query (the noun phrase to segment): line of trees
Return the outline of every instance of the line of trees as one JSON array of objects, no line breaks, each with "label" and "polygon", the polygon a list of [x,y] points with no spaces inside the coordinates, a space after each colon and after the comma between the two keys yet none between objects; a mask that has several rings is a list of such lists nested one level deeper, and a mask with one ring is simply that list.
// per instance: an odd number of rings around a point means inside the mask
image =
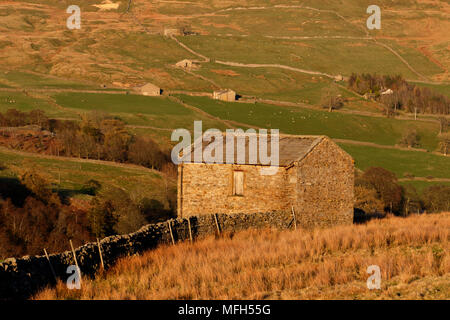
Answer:
[{"label": "line of trees", "polygon": [[128,162],[145,166],[154,169],[161,170],[170,160],[168,152],[162,151],[156,142],[149,137],[137,136],[131,135],[126,128],[123,121],[104,114],[94,112],[86,116],[80,123],[72,121],[60,121],[56,123],[53,129],[62,149],[55,151],[62,155],[105,160],[119,162]]},{"label": "line of trees", "polygon": [[53,191],[47,177],[36,169],[21,169],[18,175],[18,179],[0,179],[0,259],[12,256],[32,255],[41,254],[44,247],[51,252],[67,250],[67,239],[72,239],[76,246],[93,239],[86,214],[81,210],[65,204],[57,193]]},{"label": "line of trees", "polygon": [[[348,88],[362,95],[368,95],[380,102],[385,106],[386,115],[393,115],[398,110],[414,113],[415,112],[420,113],[439,114],[446,115],[450,114],[450,98],[426,87],[422,87],[409,83],[400,75],[391,76],[389,75],[365,74],[367,73],[360,74],[352,73],[348,81]],[[390,94],[385,92],[389,89],[393,90]]]},{"label": "line of trees", "polygon": [[13,109],[9,109],[4,114],[0,113],[0,127],[19,127],[27,125],[37,125],[41,128],[49,131],[55,135],[49,148],[51,155],[76,157],[90,159],[105,160],[126,163],[132,163],[173,174],[174,166],[171,161],[169,150],[164,150],[151,138],[147,136],[138,136],[130,134],[127,129],[125,123],[119,119],[100,112],[94,111],[86,115],[82,121],[49,119],[42,110],[33,110],[29,112],[23,112]]},{"label": "line of trees", "polygon": [[49,130],[51,126],[51,122],[49,118],[45,114],[45,112],[39,109],[35,109],[28,112],[24,112],[14,109],[9,109],[4,113],[0,113],[0,127],[17,127],[29,125],[37,125],[44,129]]}]

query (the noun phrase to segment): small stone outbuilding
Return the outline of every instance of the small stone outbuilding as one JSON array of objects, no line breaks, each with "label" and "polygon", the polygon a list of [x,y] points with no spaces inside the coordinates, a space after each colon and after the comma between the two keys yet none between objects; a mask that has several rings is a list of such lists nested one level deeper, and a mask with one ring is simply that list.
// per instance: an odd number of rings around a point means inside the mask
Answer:
[{"label": "small stone outbuilding", "polygon": [[182,35],[182,31],[178,28],[164,28],[163,34],[167,37],[174,36],[178,36]]},{"label": "small stone outbuilding", "polygon": [[[192,152],[180,157],[181,162],[178,166],[178,217],[183,218],[191,216],[220,213],[224,214],[274,212],[291,212],[293,208],[298,224],[304,227],[325,226],[341,224],[351,224],[353,220],[354,188],[354,163],[353,158],[326,136],[303,136],[279,135],[279,166],[275,175],[262,175],[260,169],[265,166],[259,162],[249,164],[250,152],[255,152],[249,145],[249,136],[245,140],[245,161],[228,161],[221,163],[207,163],[193,159]],[[212,142],[202,141],[203,150]],[[223,139],[223,147],[225,151],[227,140]],[[236,139],[233,148],[238,144]]]},{"label": "small stone outbuilding", "polygon": [[141,94],[147,96],[160,96],[161,94],[161,88],[160,88],[157,86],[150,83],[146,83],[146,84],[135,89]]},{"label": "small stone outbuilding", "polygon": [[196,70],[200,67],[197,61],[195,61],[188,59],[183,59],[175,64],[176,67],[181,68],[188,71],[192,70]]},{"label": "small stone outbuilding", "polygon": [[213,94],[213,99],[225,101],[235,101],[236,99],[236,92],[230,89],[225,89],[223,90],[214,91]]}]

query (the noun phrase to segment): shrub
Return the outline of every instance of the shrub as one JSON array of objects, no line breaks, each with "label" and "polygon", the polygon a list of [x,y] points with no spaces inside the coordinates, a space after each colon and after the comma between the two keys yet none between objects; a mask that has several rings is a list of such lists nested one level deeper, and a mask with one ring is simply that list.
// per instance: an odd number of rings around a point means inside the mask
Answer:
[{"label": "shrub", "polygon": [[424,190],[422,196],[425,208],[430,212],[450,211],[450,186],[440,185],[436,185],[428,187]]},{"label": "shrub", "polygon": [[395,174],[383,168],[377,167],[371,167],[365,171],[363,175],[356,180],[356,185],[359,185],[376,190],[378,196],[383,202],[385,210],[389,210],[391,212],[400,213],[402,209],[402,189],[397,183],[397,179]]},{"label": "shrub", "polygon": [[354,207],[362,210],[366,213],[373,213],[382,212],[384,208],[383,201],[379,197],[377,191],[373,188],[365,186],[355,186],[355,202]]},{"label": "shrub", "polygon": [[402,137],[399,142],[399,145],[413,148],[414,147],[419,147],[420,145],[420,137],[415,129],[411,129],[404,133]]}]

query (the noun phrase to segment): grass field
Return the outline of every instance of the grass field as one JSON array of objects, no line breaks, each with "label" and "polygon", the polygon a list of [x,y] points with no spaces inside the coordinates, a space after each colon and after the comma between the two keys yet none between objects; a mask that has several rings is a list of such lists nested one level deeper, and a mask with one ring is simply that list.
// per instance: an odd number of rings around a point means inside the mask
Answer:
[{"label": "grass field", "polygon": [[432,186],[439,185],[443,185],[450,186],[450,182],[432,181],[401,181],[398,183],[404,186],[408,186],[409,185],[414,187],[420,195],[424,190],[426,188]]},{"label": "grass field", "polygon": [[145,125],[171,129],[182,128],[191,129],[195,120],[202,120],[205,127],[224,128],[223,123],[207,118],[206,116],[186,108],[180,104],[172,101],[165,97],[149,97],[137,95],[95,94],[97,93],[61,93],[53,96],[58,104],[66,108],[86,112],[93,110],[99,110],[118,116],[128,124],[135,125]]},{"label": "grass field", "polygon": [[0,82],[5,82],[20,88],[59,88],[82,89],[90,89],[101,90],[100,85],[88,84],[84,84],[77,81],[72,81],[58,78],[54,77],[47,77],[43,75],[13,70],[14,71],[6,71],[0,72]]},{"label": "grass field", "polygon": [[417,82],[416,83],[412,82],[414,84],[418,86],[425,87],[427,87],[433,90],[450,97],[450,84],[428,84]]},{"label": "grass field", "polygon": [[[228,37],[204,36],[200,39],[190,38],[182,39],[185,44],[197,51],[216,60],[227,61],[233,61],[242,63],[273,64],[282,64],[304,69],[318,71],[334,75],[340,74],[349,75],[353,72],[400,74],[407,78],[416,78],[417,76],[394,56],[390,51],[368,40],[324,39],[305,39],[296,45],[297,40],[291,41],[254,36],[246,37]],[[432,75],[440,71],[434,64],[412,52],[407,48],[401,48],[410,59],[413,66],[418,65],[424,74]],[[292,61],[292,54],[302,58],[298,61]],[[333,52],[333,59],[330,58],[330,52]],[[247,54],[252,51],[252,55]]]},{"label": "grass field", "polygon": [[77,117],[76,113],[71,113],[71,114],[66,111],[59,109],[55,106],[51,104],[43,97],[32,97],[21,92],[0,92],[0,112],[4,112],[10,109],[16,109],[20,111],[27,112],[35,109],[39,109],[45,112],[48,117],[56,117],[54,118],[63,117],[71,117],[75,118]]},{"label": "grass field", "polygon": [[[450,268],[449,247],[450,213],[444,213],[398,218],[392,217],[359,225],[341,226],[323,230],[305,231],[251,230],[224,236],[218,239],[212,237],[191,244],[187,242],[171,246],[163,246],[135,257],[122,259],[109,271],[93,280],[84,280],[81,290],[68,290],[62,282],[54,289],[47,289],[36,295],[34,299],[331,299],[447,299],[450,288]],[[381,290],[368,290],[366,283],[369,276],[366,270],[371,265],[379,265],[381,276]]]},{"label": "grass field", "polygon": [[[319,105],[323,93],[322,89],[331,85],[333,81],[325,77],[315,76],[305,74],[276,68],[243,68],[227,66],[220,66],[210,63],[204,63],[199,70],[195,72],[212,80],[218,84],[223,88],[230,88],[235,90],[238,94],[274,100],[297,102],[313,105]],[[370,103],[354,94],[338,87],[339,93],[345,98],[350,98],[348,103],[345,104],[344,108],[365,110],[379,113],[380,109],[376,108],[374,103]],[[292,56],[293,61],[298,57]]]},{"label": "grass field", "polygon": [[403,177],[405,173],[410,173],[418,177],[426,177],[431,176],[435,178],[450,178],[450,158],[443,156],[427,153],[415,151],[407,151],[354,145],[339,143],[339,145],[355,159],[355,164],[359,169],[364,170],[372,166],[384,168],[395,173],[399,179]]},{"label": "grass field", "polygon": [[19,168],[27,167],[40,169],[44,174],[48,175],[52,182],[55,189],[74,197],[87,198],[80,191],[85,183],[91,179],[99,181],[102,186],[120,188],[128,192],[137,196],[145,196],[163,201],[165,196],[164,190],[161,186],[165,183],[163,178],[160,173],[144,168],[136,168],[125,166],[122,167],[92,162],[81,162],[76,159],[60,159],[22,155],[13,152],[0,149],[0,163],[4,167],[0,172],[0,178],[15,178]]},{"label": "grass field", "polygon": [[394,145],[398,143],[404,133],[412,128],[416,128],[421,138],[421,147],[433,151],[437,146],[437,134],[439,129],[437,123],[401,120],[345,114],[294,107],[283,107],[259,103],[255,104],[222,102],[203,97],[180,96],[184,101],[222,119],[231,120],[259,127],[279,129],[282,133],[300,134],[326,135],[333,138],[372,142],[384,145]]}]

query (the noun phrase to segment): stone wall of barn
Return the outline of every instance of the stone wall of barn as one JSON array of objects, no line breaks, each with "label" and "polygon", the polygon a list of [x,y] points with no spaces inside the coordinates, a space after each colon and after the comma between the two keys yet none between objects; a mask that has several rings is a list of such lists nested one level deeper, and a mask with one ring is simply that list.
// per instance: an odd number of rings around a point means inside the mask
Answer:
[{"label": "stone wall of barn", "polygon": [[291,181],[291,187],[295,186],[296,191],[293,196],[294,202],[294,206],[297,218],[303,227],[329,226],[341,224],[351,224],[353,220],[354,188],[354,164],[352,158],[333,142],[329,139],[324,139],[301,161],[300,165],[294,167],[296,172],[297,178],[295,182]]},{"label": "stone wall of barn", "polygon": [[[280,167],[275,175],[261,175],[260,172],[261,167],[250,165],[212,164],[189,163],[179,166],[178,176],[179,180],[178,217],[184,217],[217,213],[249,213],[275,211],[281,211],[290,208],[290,203],[287,197],[287,189],[286,184],[287,174],[285,168]],[[233,172],[241,169],[244,173],[244,191],[243,196],[233,196]]]}]

